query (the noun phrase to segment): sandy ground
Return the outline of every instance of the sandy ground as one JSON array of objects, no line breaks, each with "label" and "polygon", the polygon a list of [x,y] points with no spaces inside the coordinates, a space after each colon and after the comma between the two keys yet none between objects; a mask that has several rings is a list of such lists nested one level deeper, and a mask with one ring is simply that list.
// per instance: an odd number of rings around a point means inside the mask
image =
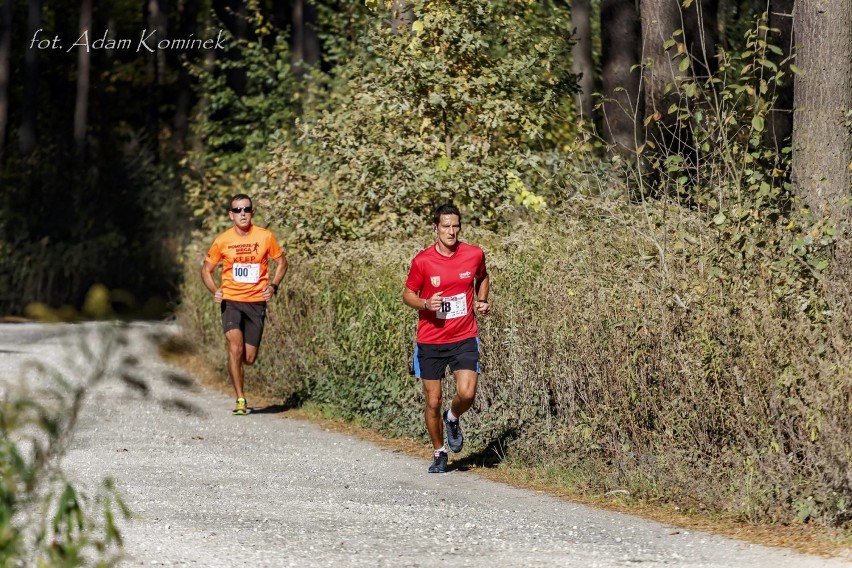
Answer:
[{"label": "sandy ground", "polygon": [[[306,422],[283,417],[277,407],[256,407],[248,417],[230,416],[231,397],[199,386],[159,358],[153,338],[173,332],[163,325],[135,324],[127,332],[130,339],[120,365],[111,365],[108,377],[93,390],[83,410],[74,443],[63,464],[70,477],[85,488],[93,488],[106,476],[111,476],[137,518],[121,527],[126,540],[127,566],[435,566],[619,566],[808,568],[850,566],[847,562],[751,544],[573,503],[537,492],[489,481],[469,472],[455,471],[440,476],[425,472],[429,462]],[[56,368],[73,381],[83,381],[105,339],[100,325],[0,324],[0,390],[11,391],[26,360],[38,360]],[[27,380],[34,389],[45,375],[29,373]],[[141,395],[139,383],[149,386],[148,396]],[[82,345],[89,345],[94,353],[85,356]]]}]

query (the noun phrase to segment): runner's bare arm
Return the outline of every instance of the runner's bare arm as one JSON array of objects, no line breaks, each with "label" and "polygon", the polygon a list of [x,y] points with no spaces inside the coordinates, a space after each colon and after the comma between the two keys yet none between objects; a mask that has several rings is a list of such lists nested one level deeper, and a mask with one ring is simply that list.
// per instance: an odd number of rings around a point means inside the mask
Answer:
[{"label": "runner's bare arm", "polygon": [[430,298],[426,299],[420,297],[418,293],[405,287],[403,293],[403,300],[406,305],[412,308],[419,310],[427,309],[431,311],[436,311],[440,308],[443,291],[437,292]]},{"label": "runner's bare arm", "polygon": [[202,280],[206,287],[214,294],[214,298],[217,303],[222,301],[222,290],[216,284],[213,277],[213,272],[217,266],[206,261],[202,264],[201,275]]},{"label": "runner's bare arm", "polygon": [[488,297],[490,290],[490,280],[487,274],[481,279],[476,281],[474,285],[475,299],[475,308],[477,313],[484,316],[489,314],[490,309],[490,304],[488,301]]},{"label": "runner's bare arm", "polygon": [[272,278],[270,279],[269,284],[263,291],[263,296],[265,301],[270,301],[272,297],[277,293],[277,289],[286,274],[288,267],[288,263],[284,254],[282,252],[282,255],[272,260],[275,264],[275,271]]}]

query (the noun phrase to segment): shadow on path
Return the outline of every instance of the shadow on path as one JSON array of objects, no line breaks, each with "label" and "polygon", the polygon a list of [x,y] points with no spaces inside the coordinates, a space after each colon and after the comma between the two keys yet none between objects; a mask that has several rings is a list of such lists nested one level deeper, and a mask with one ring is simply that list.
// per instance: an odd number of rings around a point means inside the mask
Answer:
[{"label": "shadow on path", "polygon": [[504,431],[490,440],[483,448],[460,459],[455,461],[450,465],[449,470],[468,471],[471,467],[484,468],[496,468],[505,458],[506,448],[511,441],[517,437],[518,433],[517,428],[509,428]]}]

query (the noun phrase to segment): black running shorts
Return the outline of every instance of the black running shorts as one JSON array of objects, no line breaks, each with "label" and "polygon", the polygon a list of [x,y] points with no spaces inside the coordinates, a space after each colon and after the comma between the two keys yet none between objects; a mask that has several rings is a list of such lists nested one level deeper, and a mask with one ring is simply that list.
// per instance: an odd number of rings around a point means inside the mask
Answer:
[{"label": "black running shorts", "polygon": [[222,325],[225,332],[235,329],[241,330],[246,344],[259,348],[264,328],[266,302],[241,302],[224,299],[221,303]]},{"label": "black running shorts", "polygon": [[459,370],[470,370],[480,374],[479,358],[480,360],[478,336],[457,342],[446,344],[416,344],[414,356],[414,376],[426,380],[442,380],[448,365],[451,372]]}]

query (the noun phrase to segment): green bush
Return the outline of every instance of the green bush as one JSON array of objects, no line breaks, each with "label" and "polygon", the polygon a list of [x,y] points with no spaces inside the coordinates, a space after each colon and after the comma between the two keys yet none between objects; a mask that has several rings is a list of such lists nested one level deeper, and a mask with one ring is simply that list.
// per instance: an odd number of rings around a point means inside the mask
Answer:
[{"label": "green bush", "polygon": [[[622,207],[603,202],[575,203],[565,216],[516,229],[509,237],[466,228],[466,239],[485,247],[493,284],[493,314],[481,322],[484,372],[475,408],[464,420],[469,451],[478,459],[494,458],[564,473],[578,491],[596,494],[622,488],[638,499],[676,504],[684,509],[708,510],[751,521],[807,521],[840,526],[850,521],[852,488],[847,472],[852,443],[852,360],[847,349],[852,335],[848,294],[825,292],[834,316],[820,324],[790,300],[776,298],[771,272],[741,273],[725,281],[700,269],[686,254],[670,251],[663,272],[660,254],[636,236],[637,227],[645,227],[657,242],[671,241],[685,222],[664,205]],[[291,270],[271,311],[258,372],[251,374],[270,393],[328,406],[340,415],[392,435],[424,435],[421,387],[407,372],[417,314],[400,302],[409,259],[427,242],[410,240],[401,242],[330,244],[311,258],[291,257]],[[220,328],[209,297],[193,273],[179,320],[212,349],[213,361],[225,361]],[[697,218],[689,228],[701,239],[713,240],[715,235]]]},{"label": "green bush", "polygon": [[402,233],[440,200],[452,200],[466,208],[470,222],[488,223],[503,218],[517,202],[531,209],[541,209],[547,199],[561,194],[558,172],[566,168],[565,159],[553,150],[554,142],[545,136],[556,122],[555,111],[577,88],[575,75],[569,71],[565,10],[527,2],[462,0],[429,2],[408,2],[417,17],[410,29],[393,30],[380,10],[366,34],[359,38],[357,54],[333,69],[335,88],[319,111],[301,116],[298,137],[282,137],[271,144],[272,157],[261,169],[255,193],[270,207],[288,242],[311,245],[332,238],[351,239],[380,236],[389,232]]},{"label": "green bush", "polygon": [[[69,480],[61,466],[61,460],[68,451],[84,401],[93,388],[107,376],[107,368],[121,356],[125,337],[113,329],[99,335],[97,347],[81,345],[91,364],[79,385],[62,372],[47,365],[33,363],[24,373],[22,385],[17,389],[6,387],[0,403],[0,566],[113,566],[121,559],[123,541],[117,523],[120,518],[129,519],[130,512],[109,478],[105,479],[93,495],[84,494]],[[42,385],[35,388],[30,386],[31,380]]]}]

